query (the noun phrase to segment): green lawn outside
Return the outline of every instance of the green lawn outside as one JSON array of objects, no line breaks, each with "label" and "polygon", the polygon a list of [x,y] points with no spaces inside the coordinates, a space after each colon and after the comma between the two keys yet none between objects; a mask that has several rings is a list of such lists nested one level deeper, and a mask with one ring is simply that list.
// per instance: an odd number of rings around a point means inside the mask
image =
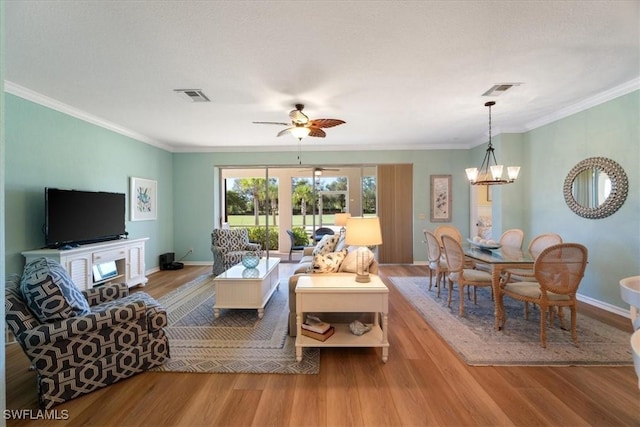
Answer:
[{"label": "green lawn outside", "polygon": [[[255,219],[253,215],[229,215],[228,220],[231,227],[251,227],[255,226]],[[322,216],[322,221],[318,218],[316,218],[316,227],[321,223],[329,226],[334,225],[334,214],[326,214]],[[293,227],[298,227],[303,225],[303,215],[293,215],[292,222]],[[306,226],[310,228],[313,224],[313,215],[306,215]],[[261,215],[259,218],[259,225],[264,227],[266,220],[265,216]],[[269,217],[269,225],[274,226],[272,217]],[[279,216],[276,215],[276,227],[279,223]],[[372,214],[365,214],[365,216],[376,216]]]},{"label": "green lawn outside", "polygon": [[[231,227],[251,227],[255,226],[255,219],[253,215],[229,215],[228,220]],[[322,221],[322,225],[334,225],[334,214],[328,214],[323,216]],[[294,215],[292,218],[292,223],[293,227],[303,226],[303,215]],[[313,224],[313,215],[306,215],[306,225],[310,228]],[[262,214],[259,218],[259,225],[264,226],[266,222],[266,217]],[[269,225],[274,227],[273,221],[273,217],[269,217]],[[275,216],[276,226],[279,224],[279,216]],[[316,226],[320,222],[319,218],[316,218]]]}]

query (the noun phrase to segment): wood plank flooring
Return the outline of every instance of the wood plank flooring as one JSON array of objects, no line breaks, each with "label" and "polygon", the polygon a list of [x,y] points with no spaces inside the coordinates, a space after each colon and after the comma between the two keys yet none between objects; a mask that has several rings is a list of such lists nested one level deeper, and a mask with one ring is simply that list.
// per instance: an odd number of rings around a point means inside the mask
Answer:
[{"label": "wood plank flooring", "polygon": [[[427,274],[424,266],[382,265],[379,273],[390,288],[390,350],[388,364],[380,363],[380,349],[322,349],[320,375],[143,373],[55,408],[68,411],[68,420],[46,421],[7,420],[7,425],[171,426],[493,426],[501,425],[534,426],[640,426],[640,392],[633,367],[472,367],[465,365],[437,334],[387,280],[388,276],[414,276]],[[17,343],[6,346],[7,409],[37,409],[35,373],[28,370],[29,363]],[[164,271],[151,275],[148,285],[142,290],[157,298],[194,278],[210,272],[210,267],[188,267],[178,271]],[[579,311],[631,333],[630,320],[582,304]],[[281,264],[281,277],[287,277],[295,264]]]}]

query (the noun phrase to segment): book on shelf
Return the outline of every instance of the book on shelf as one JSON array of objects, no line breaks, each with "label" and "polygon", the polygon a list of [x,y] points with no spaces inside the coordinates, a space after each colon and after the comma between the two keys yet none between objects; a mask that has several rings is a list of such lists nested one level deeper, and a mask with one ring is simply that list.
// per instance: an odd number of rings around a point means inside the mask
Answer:
[{"label": "book on shelf", "polygon": [[322,333],[317,333],[307,329],[302,329],[301,331],[302,335],[321,341],[325,341],[334,334],[335,330],[335,328],[331,326],[330,326],[328,330],[326,332]]},{"label": "book on shelf", "polygon": [[307,316],[306,321],[301,325],[303,329],[322,334],[326,332],[331,326],[329,323],[321,321],[319,318],[312,316]]}]

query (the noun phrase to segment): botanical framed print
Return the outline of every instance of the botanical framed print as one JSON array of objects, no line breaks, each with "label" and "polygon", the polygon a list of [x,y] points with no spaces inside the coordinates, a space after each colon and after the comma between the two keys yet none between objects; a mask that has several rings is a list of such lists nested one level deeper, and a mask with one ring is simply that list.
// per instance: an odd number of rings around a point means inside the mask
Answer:
[{"label": "botanical framed print", "polygon": [[430,175],[431,184],[431,205],[430,210],[431,222],[450,222],[452,217],[451,214],[451,175]]},{"label": "botanical framed print", "polygon": [[140,178],[131,177],[130,188],[130,211],[131,221],[156,220],[157,218],[157,181]]}]

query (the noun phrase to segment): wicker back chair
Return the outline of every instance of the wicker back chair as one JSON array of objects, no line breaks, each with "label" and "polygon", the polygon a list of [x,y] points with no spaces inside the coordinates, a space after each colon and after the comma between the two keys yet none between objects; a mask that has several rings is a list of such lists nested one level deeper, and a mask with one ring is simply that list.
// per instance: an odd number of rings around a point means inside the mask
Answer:
[{"label": "wicker back chair", "polygon": [[[553,313],[550,308],[557,307],[561,323],[564,321],[562,307],[568,306],[571,310],[571,332],[575,345],[578,346],[578,340],[576,327],[577,313],[577,304],[576,295],[578,287],[583,277],[587,262],[588,252],[585,246],[575,243],[563,243],[548,247],[538,256],[534,264],[535,282],[506,283],[501,289],[498,303],[503,326],[506,320],[503,302],[503,295],[528,303],[533,303],[540,306],[540,338],[542,347],[546,347],[546,322],[547,312]],[[551,314],[551,324],[554,319]]]},{"label": "wicker back chair", "polygon": [[[528,251],[531,256],[535,261],[543,250],[550,246],[562,243],[562,239],[560,235],[553,233],[546,233],[534,237],[529,244]],[[534,278],[534,269],[504,269],[502,279],[503,282],[514,282],[523,281],[529,278]]]},{"label": "wicker back chair", "polygon": [[492,275],[488,272],[467,268],[465,268],[465,258],[463,249],[459,242],[453,237],[449,235],[443,235],[442,238],[448,271],[449,271],[448,278],[449,283],[448,296],[448,308],[451,304],[452,291],[453,283],[458,283],[460,296],[459,301],[459,314],[461,317],[464,313],[464,288],[474,286],[474,304],[477,304],[476,287],[479,286],[492,287]]},{"label": "wicker back chair", "polygon": [[517,249],[522,249],[523,242],[524,238],[524,232],[519,229],[511,229],[506,231],[502,234],[499,242],[503,247],[507,247]]},{"label": "wicker back chair", "polygon": [[435,228],[433,235],[434,234],[442,246],[442,236],[447,235],[453,237],[458,243],[462,244],[462,236],[460,232],[456,227],[449,225],[441,225]]},{"label": "wicker back chair", "polygon": [[534,260],[537,258],[543,250],[550,246],[556,245],[562,243],[563,243],[562,237],[555,233],[545,233],[535,237],[529,244],[528,251]]},{"label": "wicker back chair", "polygon": [[429,289],[431,291],[433,275],[435,273],[437,291],[437,295],[439,298],[441,286],[444,282],[445,275],[448,271],[446,261],[443,256],[439,241],[435,235],[427,230],[423,230],[426,241],[425,241],[427,248],[428,265],[430,276]]}]

